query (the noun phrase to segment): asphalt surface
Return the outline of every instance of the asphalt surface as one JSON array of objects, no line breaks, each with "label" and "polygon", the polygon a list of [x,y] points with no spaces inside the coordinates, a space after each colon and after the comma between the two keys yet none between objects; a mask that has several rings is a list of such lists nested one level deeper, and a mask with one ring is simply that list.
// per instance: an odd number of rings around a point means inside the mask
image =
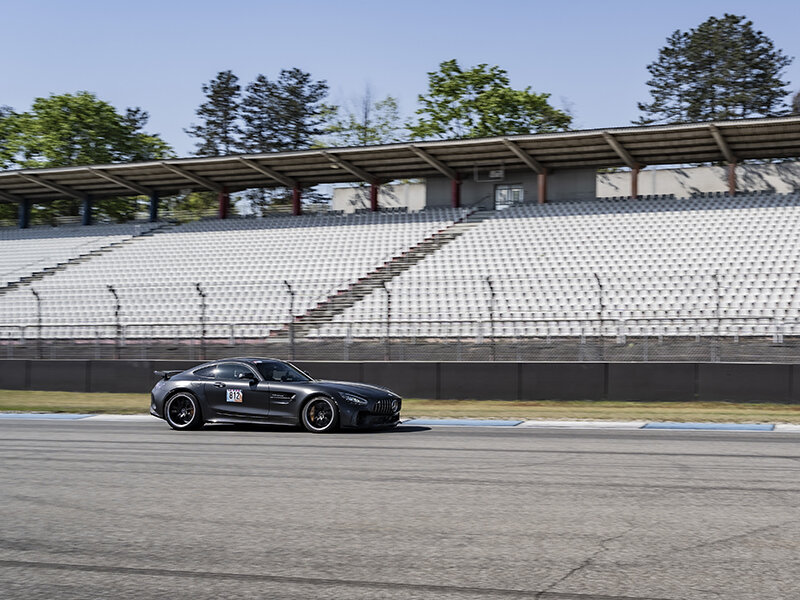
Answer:
[{"label": "asphalt surface", "polygon": [[769,433],[542,430],[402,427],[393,432],[315,436],[290,429],[210,427],[197,432],[172,432],[165,424],[92,422],[0,421],[0,598],[361,598],[536,598],[556,600],[623,599],[792,599],[800,596],[800,444],[796,435]]}]

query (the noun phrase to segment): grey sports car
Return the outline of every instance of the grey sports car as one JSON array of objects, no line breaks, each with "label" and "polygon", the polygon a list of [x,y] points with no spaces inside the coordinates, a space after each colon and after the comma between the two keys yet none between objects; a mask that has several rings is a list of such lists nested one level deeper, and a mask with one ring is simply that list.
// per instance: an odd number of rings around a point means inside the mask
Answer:
[{"label": "grey sports car", "polygon": [[364,428],[393,427],[398,424],[402,401],[399,396],[384,388],[358,383],[316,380],[290,363],[274,359],[252,358],[232,358],[205,363],[184,371],[156,371],[159,379],[151,393],[150,413],[165,420],[174,430],[196,429],[207,423],[259,423],[301,425],[310,432],[319,433],[331,432],[339,428]]}]

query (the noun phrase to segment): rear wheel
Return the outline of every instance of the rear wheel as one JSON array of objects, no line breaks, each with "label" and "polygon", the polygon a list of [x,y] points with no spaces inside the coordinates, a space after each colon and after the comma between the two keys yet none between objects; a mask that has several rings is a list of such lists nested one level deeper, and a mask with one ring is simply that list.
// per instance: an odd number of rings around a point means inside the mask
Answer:
[{"label": "rear wheel", "polygon": [[304,427],[309,431],[313,433],[326,433],[337,430],[338,422],[338,410],[332,399],[325,396],[318,396],[309,401],[303,408],[302,413],[302,422]]},{"label": "rear wheel", "polygon": [[165,420],[173,429],[182,430],[196,429],[202,426],[203,422],[199,404],[196,397],[191,392],[178,392],[169,398],[165,404],[164,413]]}]

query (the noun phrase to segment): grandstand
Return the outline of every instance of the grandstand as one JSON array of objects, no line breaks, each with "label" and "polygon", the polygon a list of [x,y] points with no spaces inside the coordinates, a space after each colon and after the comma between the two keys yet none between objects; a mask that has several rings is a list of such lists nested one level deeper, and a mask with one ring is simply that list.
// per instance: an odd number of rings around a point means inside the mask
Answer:
[{"label": "grandstand", "polygon": [[[500,212],[400,275],[389,285],[392,307],[391,337],[474,337],[487,334],[492,320],[494,336],[515,337],[579,336],[604,335],[656,333],[661,336],[730,335],[772,335],[778,319],[788,335],[800,332],[800,275],[797,266],[800,255],[800,194],[764,195],[684,199],[610,200],[542,205],[519,205]],[[316,336],[379,336],[387,316],[386,291],[377,290],[317,329]]]},{"label": "grandstand", "polygon": [[[652,360],[699,359],[796,360],[795,344],[800,337],[800,248],[800,192],[737,190],[736,161],[800,156],[800,117],[709,124],[705,123],[338,149],[0,173],[0,200],[20,204],[20,230],[0,230],[0,350],[10,357],[47,351],[50,357],[78,355],[156,357],[219,354],[247,344],[249,351],[300,358],[570,360]],[[29,229],[30,204],[51,201],[65,192],[84,201],[84,223],[91,223],[91,199],[133,190],[150,196],[150,223]],[[728,193],[640,197],[636,191],[642,164],[668,164],[728,160]],[[319,183],[351,181],[355,177],[369,184],[369,209],[350,214],[328,213],[301,215],[300,189]],[[226,218],[229,191],[269,184],[293,187],[294,217]],[[158,219],[158,196],[193,186],[220,192],[219,219],[180,224]],[[380,183],[406,177],[425,178],[425,208],[418,212],[378,209]],[[596,168],[628,166],[632,193],[626,198],[596,198]],[[497,203],[498,190],[514,200]],[[798,186],[789,169],[788,190]],[[495,210],[482,210],[493,197]]]},{"label": "grandstand", "polygon": [[159,225],[151,223],[140,224],[102,225],[88,229],[80,226],[44,227],[22,230],[0,228],[0,288],[27,280],[32,276],[50,271],[72,262],[112,248],[159,227]]},{"label": "grandstand", "polygon": [[[37,322],[37,300],[29,291],[34,288],[42,301],[41,317],[47,325],[42,335],[47,338],[69,338],[89,336],[89,326],[116,326],[118,320],[132,338],[151,333],[154,326],[169,326],[178,337],[196,337],[197,329],[185,326],[199,322],[202,303],[207,337],[229,338],[231,325],[237,325],[237,334],[249,338],[265,337],[291,321],[293,315],[300,314],[461,219],[465,209],[436,209],[413,214],[371,213],[348,216],[314,216],[201,221],[170,227],[82,263],[59,269],[31,285],[1,294],[2,326],[21,326]],[[100,329],[100,335],[115,336],[114,327]],[[29,239],[37,244],[42,239],[36,229]],[[30,231],[21,229],[17,239]],[[119,315],[115,314],[117,300],[120,304]]]}]

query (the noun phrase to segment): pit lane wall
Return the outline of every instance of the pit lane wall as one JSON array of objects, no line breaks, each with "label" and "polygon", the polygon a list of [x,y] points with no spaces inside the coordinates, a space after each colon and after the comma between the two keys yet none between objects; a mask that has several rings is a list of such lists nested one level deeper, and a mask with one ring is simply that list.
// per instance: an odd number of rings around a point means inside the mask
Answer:
[{"label": "pit lane wall", "polygon": [[[406,398],[501,400],[558,400],[721,401],[800,402],[800,364],[738,363],[659,363],[451,362],[345,362],[293,361],[317,378],[371,383],[389,388]],[[194,361],[154,360],[150,361],[108,360],[0,360],[0,389],[65,391],[70,392],[115,392],[148,393],[155,382],[154,370],[183,369],[199,364]]]}]

